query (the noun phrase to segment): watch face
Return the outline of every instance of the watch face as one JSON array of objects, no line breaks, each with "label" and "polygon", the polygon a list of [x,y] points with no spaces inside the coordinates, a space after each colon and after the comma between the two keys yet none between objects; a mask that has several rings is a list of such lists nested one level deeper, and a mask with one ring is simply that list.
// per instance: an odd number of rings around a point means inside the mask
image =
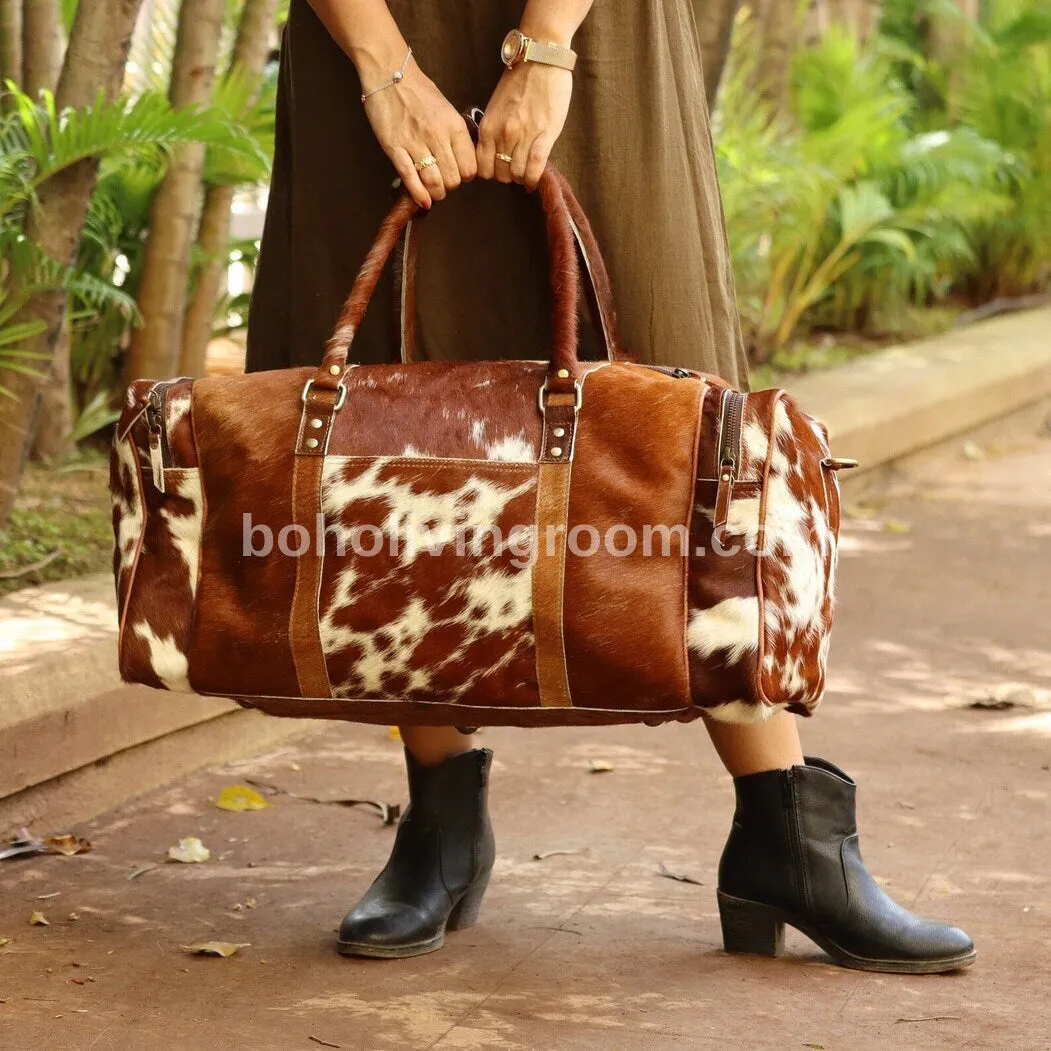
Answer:
[{"label": "watch face", "polygon": [[515,29],[508,33],[503,42],[501,50],[501,58],[504,64],[511,67],[519,57],[523,47],[524,40],[523,35],[519,30]]}]

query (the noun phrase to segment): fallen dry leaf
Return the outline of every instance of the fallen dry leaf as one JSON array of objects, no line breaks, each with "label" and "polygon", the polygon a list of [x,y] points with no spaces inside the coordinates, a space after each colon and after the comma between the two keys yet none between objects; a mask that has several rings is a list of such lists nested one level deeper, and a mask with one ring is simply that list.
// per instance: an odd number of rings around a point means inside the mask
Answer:
[{"label": "fallen dry leaf", "polygon": [[895,519],[886,519],[882,525],[883,531],[893,534],[900,535],[906,535],[912,532],[913,527],[910,523]]},{"label": "fallen dry leaf", "polygon": [[11,943],[12,939],[10,938],[2,937],[0,940],[0,948],[1,948]]},{"label": "fallen dry leaf", "polygon": [[592,759],[589,765],[589,769],[591,773],[597,773],[610,772],[615,769],[613,764],[605,760],[596,759]]},{"label": "fallen dry leaf", "polygon": [[79,913],[75,912],[70,912],[67,918],[71,921],[76,921],[80,919]]},{"label": "fallen dry leaf", "polygon": [[44,854],[49,853],[70,856],[91,851],[92,847],[91,842],[67,834],[43,839],[30,835],[27,830],[22,829],[18,838],[10,842],[0,850],[0,861],[28,854]]},{"label": "fallen dry leaf", "polygon": [[182,950],[190,954],[216,956],[225,958],[234,955],[240,948],[249,947],[250,943],[207,942],[198,944],[181,946]]},{"label": "fallen dry leaf", "polygon": [[1033,689],[1025,683],[1008,682],[997,685],[985,695],[970,702],[967,706],[973,709],[992,710],[1009,710],[1015,708],[1031,708],[1038,707],[1037,695]]},{"label": "fallen dry leaf", "polygon": [[533,854],[533,860],[537,861],[541,861],[554,856],[565,855],[575,855],[585,853],[588,848],[581,848],[577,849],[570,849],[556,850],[540,853]]},{"label": "fallen dry leaf", "polygon": [[247,897],[244,904],[247,909],[254,909],[258,905],[257,900],[252,897]]},{"label": "fallen dry leaf", "polygon": [[222,789],[216,799],[213,800],[214,805],[221,809],[234,812],[255,811],[265,809],[271,806],[258,791],[246,785],[232,785]]},{"label": "fallen dry leaf", "polygon": [[685,873],[678,873],[671,870],[661,861],[657,874],[663,877],[694,885],[703,886],[703,882]]},{"label": "fallen dry leaf", "polygon": [[204,846],[200,839],[196,837],[188,837],[180,840],[178,845],[168,849],[167,855],[170,860],[183,863],[200,863],[206,861],[210,858],[210,850]]},{"label": "fallen dry leaf", "polygon": [[126,877],[127,881],[131,881],[159,866],[151,864],[139,868],[133,871]]},{"label": "fallen dry leaf", "polygon": [[307,1038],[313,1042],[325,1047],[337,1049],[343,1047],[341,1045],[327,1041],[312,1035]]},{"label": "fallen dry leaf", "polygon": [[68,834],[58,836],[46,837],[43,842],[48,852],[59,854],[65,856],[73,856],[78,854],[90,852],[93,845],[87,840]]},{"label": "fallen dry leaf", "polygon": [[29,925],[50,925],[50,923],[41,912],[34,910],[31,914],[28,921]]},{"label": "fallen dry leaf", "polygon": [[980,460],[986,458],[986,451],[975,442],[969,440],[964,442],[961,448],[962,455],[969,460]]}]

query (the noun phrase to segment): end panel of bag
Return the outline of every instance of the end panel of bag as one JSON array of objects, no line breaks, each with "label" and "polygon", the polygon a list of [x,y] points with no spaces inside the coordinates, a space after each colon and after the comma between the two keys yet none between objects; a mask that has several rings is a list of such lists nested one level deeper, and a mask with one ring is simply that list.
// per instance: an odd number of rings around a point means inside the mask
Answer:
[{"label": "end panel of bag", "polygon": [[782,393],[770,410],[772,439],[765,479],[764,542],[760,565],[763,612],[762,686],[766,697],[798,714],[809,715],[817,708],[823,692],[833,613],[839,525],[839,497],[837,483],[821,462],[830,455],[825,427],[807,414],[787,395]]},{"label": "end panel of bag", "polygon": [[[729,404],[725,388],[712,386],[705,391],[700,432],[695,508],[691,525],[687,639],[693,702],[712,718],[730,722],[757,722],[777,710],[764,703],[758,678],[760,600],[758,590],[756,553],[759,529],[761,483],[767,447],[767,425],[762,416],[762,400],[748,394],[740,403],[740,429],[730,429]],[[726,451],[733,453],[736,478],[730,486],[725,525],[715,529],[721,459]]]},{"label": "end panel of bag", "polygon": [[195,466],[174,466],[166,450],[164,464],[156,471],[151,461],[151,436],[144,403],[155,384],[140,380],[129,389],[125,410],[119,423],[114,448],[114,520],[116,540],[115,562],[120,610],[119,662],[123,680],[175,691],[190,692],[188,650],[198,578],[203,506],[200,473]]},{"label": "end panel of bag", "polygon": [[291,369],[237,376],[208,377],[193,383],[192,418],[205,511],[200,546],[199,584],[189,651],[190,681],[197,692],[229,696],[278,695],[297,697],[298,683],[290,642],[289,621],[296,579],[297,559],[320,557],[323,541],[313,529],[304,536],[293,526],[292,483],[296,442],[301,420],[303,388],[314,369]]},{"label": "end panel of bag", "polygon": [[565,649],[571,700],[575,707],[667,712],[692,708],[687,653],[687,550],[694,489],[698,429],[704,383],[691,377],[679,378],[644,366],[625,363],[607,365],[587,374],[583,386],[571,472],[563,605]]},{"label": "end panel of bag", "polygon": [[136,381],[127,390],[111,446],[109,479],[114,540],[113,567],[119,621],[123,622],[130,588],[145,526],[145,510],[140,473],[140,454],[130,431],[137,418],[141,416],[145,408],[145,395],[153,381]]}]

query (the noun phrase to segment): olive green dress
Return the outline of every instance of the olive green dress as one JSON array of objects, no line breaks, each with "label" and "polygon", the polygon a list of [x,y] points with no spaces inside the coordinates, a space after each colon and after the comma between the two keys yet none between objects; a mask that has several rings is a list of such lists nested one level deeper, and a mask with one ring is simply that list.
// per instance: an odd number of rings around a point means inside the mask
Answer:
[{"label": "olive green dress", "polygon": [[[610,271],[624,349],[642,360],[714,372],[741,387],[746,371],[691,0],[597,0],[573,42],[579,56],[569,119],[552,157],[574,186],[593,227]],[[357,72],[304,0],[292,0],[281,56],[275,163],[248,333],[249,370],[316,364],[359,267],[393,198],[393,168],[372,133],[361,102]],[[545,358],[549,348],[549,302],[543,227],[536,198],[515,186],[477,182],[451,193],[420,225],[416,331],[419,351],[433,359]],[[521,15],[523,0],[391,0],[389,5],[418,62],[458,110],[485,105],[502,72],[499,44]],[[398,341],[389,273],[374,298],[350,354],[359,362],[397,361]]]}]

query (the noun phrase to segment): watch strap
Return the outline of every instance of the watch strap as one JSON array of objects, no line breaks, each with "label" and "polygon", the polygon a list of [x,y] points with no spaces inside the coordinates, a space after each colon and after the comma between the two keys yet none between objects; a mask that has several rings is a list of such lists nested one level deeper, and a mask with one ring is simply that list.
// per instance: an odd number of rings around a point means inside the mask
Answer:
[{"label": "watch strap", "polygon": [[522,60],[526,62],[535,62],[559,67],[572,71],[575,67],[578,55],[572,49],[555,44],[536,40],[527,37]]}]

